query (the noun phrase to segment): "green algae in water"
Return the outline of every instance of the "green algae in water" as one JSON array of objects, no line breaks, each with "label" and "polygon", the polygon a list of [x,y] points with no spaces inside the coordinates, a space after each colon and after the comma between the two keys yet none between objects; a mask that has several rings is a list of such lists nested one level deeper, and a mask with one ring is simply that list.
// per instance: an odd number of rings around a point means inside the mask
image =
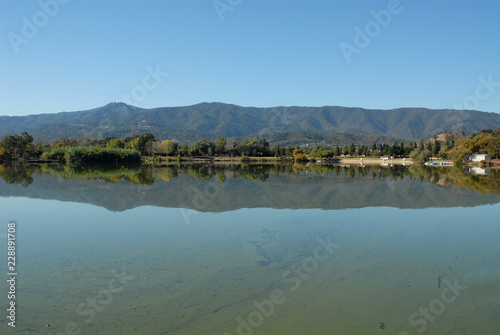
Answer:
[{"label": "green algae in water", "polygon": [[[256,334],[399,334],[403,331],[413,335],[424,325],[421,321],[416,327],[408,322],[409,316],[442,297],[439,278],[453,282],[454,278],[467,287],[452,303],[444,303],[445,309],[426,325],[426,334],[492,334],[498,322],[499,283],[498,228],[492,219],[499,209],[498,205],[473,208],[410,210],[375,208],[342,211],[245,209],[221,214],[197,214],[187,226],[178,211],[148,207],[115,214],[90,206],[50,202],[51,212],[64,213],[71,209],[73,216],[50,217],[41,208],[36,216],[18,215],[21,226],[19,241],[19,328],[57,334],[64,331],[69,322],[74,322],[83,333],[112,334],[237,334],[245,329],[245,324]],[[105,292],[114,276],[114,271],[135,277],[108,298]],[[331,254],[317,249],[329,236],[336,245]],[[88,299],[96,299],[95,316],[81,313],[91,308]],[[273,309],[263,303],[274,299]],[[315,252],[321,261],[314,262]]]}]

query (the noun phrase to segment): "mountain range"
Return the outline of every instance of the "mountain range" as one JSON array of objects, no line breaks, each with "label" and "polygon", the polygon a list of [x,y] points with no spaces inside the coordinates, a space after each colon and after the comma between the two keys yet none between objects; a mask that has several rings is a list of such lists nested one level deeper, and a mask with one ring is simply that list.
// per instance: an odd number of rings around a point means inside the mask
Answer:
[{"label": "mountain range", "polygon": [[136,134],[151,133],[161,139],[173,139],[178,141],[191,143],[201,139],[216,139],[220,136],[233,139],[266,138],[272,143],[288,144],[303,143],[319,144],[325,142],[340,144],[351,141],[368,144],[389,142],[397,139],[411,141],[446,131],[463,131],[469,134],[485,129],[500,127],[500,114],[468,110],[405,108],[381,110],[332,106],[316,107],[274,107],[268,108],[246,107],[221,103],[202,103],[190,106],[146,109],[115,102],[91,110],[22,116],[0,116],[0,139],[6,135],[28,131],[36,140],[49,141],[65,138],[103,138],[112,136],[122,138]]}]

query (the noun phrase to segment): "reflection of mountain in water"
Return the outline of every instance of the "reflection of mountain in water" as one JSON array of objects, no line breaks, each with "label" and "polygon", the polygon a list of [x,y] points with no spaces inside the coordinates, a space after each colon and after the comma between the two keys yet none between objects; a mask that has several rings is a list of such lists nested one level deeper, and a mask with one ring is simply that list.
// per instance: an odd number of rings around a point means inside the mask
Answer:
[{"label": "reflection of mountain in water", "polygon": [[[205,212],[216,212],[259,207],[301,209],[308,208],[337,209],[382,206],[410,208],[472,206],[496,203],[500,201],[500,194],[480,194],[461,187],[449,187],[451,181],[441,174],[446,170],[425,169],[420,172],[403,167],[385,168],[377,167],[363,168],[329,167],[317,172],[299,167],[278,168],[274,167],[240,167],[224,168],[203,166],[199,168],[140,168],[131,171],[120,169],[122,178],[112,177],[109,173],[103,177],[96,177],[94,170],[93,177],[81,178],[70,178],[59,170],[59,175],[38,171],[31,171],[28,175],[32,177],[31,184],[23,186],[12,181],[12,177],[0,179],[0,195],[69,201],[94,204],[115,211],[120,211],[144,205],[187,208]],[[73,170],[68,173],[79,176]]]}]

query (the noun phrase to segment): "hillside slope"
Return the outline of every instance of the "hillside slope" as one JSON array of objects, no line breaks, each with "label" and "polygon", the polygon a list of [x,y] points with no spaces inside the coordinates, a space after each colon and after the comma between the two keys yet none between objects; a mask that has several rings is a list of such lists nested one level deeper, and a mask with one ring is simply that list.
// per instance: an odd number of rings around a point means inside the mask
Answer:
[{"label": "hillside slope", "polygon": [[422,108],[403,108],[391,110],[374,110],[333,106],[317,107],[279,107],[267,108],[245,107],[220,103],[203,103],[191,106],[143,109],[121,103],[112,103],[105,106],[85,111],[23,116],[18,117],[0,116],[0,137],[10,134],[28,131],[38,140],[48,141],[65,137],[82,138],[101,138],[109,136],[123,137],[135,134],[149,132],[160,138],[174,138],[181,141],[193,141],[204,138],[214,139],[219,136],[230,137],[241,137],[254,136],[269,137],[274,134],[291,134],[299,132],[315,135],[330,133],[372,135],[411,140],[427,137],[446,130],[473,133],[483,129],[500,127],[500,114],[475,111],[441,110],[433,110]]}]

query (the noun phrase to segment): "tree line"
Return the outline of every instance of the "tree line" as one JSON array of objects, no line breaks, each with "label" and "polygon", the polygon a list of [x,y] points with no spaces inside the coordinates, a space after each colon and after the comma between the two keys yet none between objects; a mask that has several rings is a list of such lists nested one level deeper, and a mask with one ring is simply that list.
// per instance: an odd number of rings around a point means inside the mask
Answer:
[{"label": "tree line", "polygon": [[451,160],[456,164],[461,165],[466,162],[466,158],[470,155],[475,154],[487,154],[496,159],[500,158],[500,128],[493,129],[486,129],[474,134],[457,138],[450,133],[444,133],[445,137],[444,141],[437,140],[434,135],[426,144],[422,139],[417,149],[411,152],[410,156],[416,163],[428,161],[431,157],[435,157],[446,160]]},{"label": "tree line", "polygon": [[[180,157],[201,156],[254,157],[290,157],[296,160],[313,160],[344,156],[373,156],[410,157],[419,162],[423,162],[432,157],[451,159],[459,163],[468,155],[476,153],[486,153],[497,159],[500,154],[500,128],[493,130],[489,129],[467,136],[450,132],[444,132],[444,140],[436,135],[431,138],[413,142],[376,143],[369,145],[358,145],[351,143],[344,147],[337,146],[332,148],[324,146],[308,147],[281,147],[277,144],[272,146],[265,138],[246,140],[240,144],[234,141],[230,145],[224,137],[219,137],[218,141],[200,140],[190,145],[167,139],[162,140],[149,133],[130,136],[121,139],[114,137],[109,137],[102,139],[88,139],[80,140],[69,138],[65,138],[48,143],[34,142],[32,136],[26,132],[19,135],[7,135],[0,143],[0,160],[6,160],[24,158],[36,159],[41,157],[63,159],[65,154],[71,160],[92,159],[92,155],[96,157],[114,157],[126,159],[136,159],[137,154],[141,156],[175,156]],[[77,150],[73,148],[94,148]]]}]

